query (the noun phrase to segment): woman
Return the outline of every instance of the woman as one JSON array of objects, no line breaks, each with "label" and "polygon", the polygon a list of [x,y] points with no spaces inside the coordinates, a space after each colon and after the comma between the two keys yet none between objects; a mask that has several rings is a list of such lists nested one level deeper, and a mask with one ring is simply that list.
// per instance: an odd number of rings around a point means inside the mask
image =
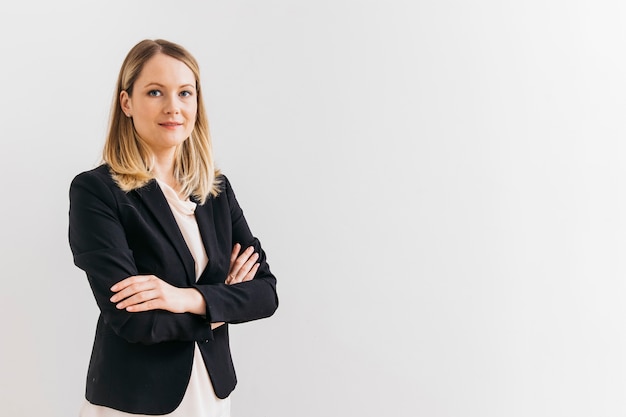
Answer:
[{"label": "woman", "polygon": [[229,395],[237,384],[228,339],[228,325],[272,316],[278,305],[275,280],[259,242],[251,233],[228,180],[215,168],[196,60],[182,46],[163,40],[143,40],[130,50],[120,70],[107,139],[103,151],[103,165],[74,177],[70,189],[69,240],[75,264],[85,271],[100,311],[87,378],[86,400],[81,410],[81,417],[143,415],[196,416],[230,416]]}]

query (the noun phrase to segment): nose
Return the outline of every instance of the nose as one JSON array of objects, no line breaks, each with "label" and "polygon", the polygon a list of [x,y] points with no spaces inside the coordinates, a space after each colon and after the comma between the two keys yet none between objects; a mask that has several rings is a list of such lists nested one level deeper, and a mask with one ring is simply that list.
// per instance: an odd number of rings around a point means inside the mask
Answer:
[{"label": "nose", "polygon": [[178,101],[178,96],[171,97],[171,95],[167,101],[166,101],[164,109],[164,113],[167,114],[179,114],[180,112],[180,104]]}]

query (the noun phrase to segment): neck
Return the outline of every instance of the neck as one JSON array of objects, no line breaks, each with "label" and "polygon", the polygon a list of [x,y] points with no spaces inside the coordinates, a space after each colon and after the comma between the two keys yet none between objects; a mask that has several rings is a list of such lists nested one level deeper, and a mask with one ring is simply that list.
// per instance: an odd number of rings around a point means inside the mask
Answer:
[{"label": "neck", "polygon": [[152,172],[157,179],[164,182],[173,188],[177,190],[178,188],[178,183],[174,176],[174,152],[169,152],[166,154],[162,153],[154,154],[154,163]]}]

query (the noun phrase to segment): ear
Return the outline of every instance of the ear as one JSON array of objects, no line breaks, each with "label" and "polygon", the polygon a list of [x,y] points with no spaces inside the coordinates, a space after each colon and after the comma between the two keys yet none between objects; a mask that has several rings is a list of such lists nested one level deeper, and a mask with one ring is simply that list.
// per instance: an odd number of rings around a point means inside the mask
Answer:
[{"label": "ear", "polygon": [[123,112],[129,117],[132,115],[132,101],[130,97],[127,92],[127,91],[124,90],[120,92],[120,105]]}]

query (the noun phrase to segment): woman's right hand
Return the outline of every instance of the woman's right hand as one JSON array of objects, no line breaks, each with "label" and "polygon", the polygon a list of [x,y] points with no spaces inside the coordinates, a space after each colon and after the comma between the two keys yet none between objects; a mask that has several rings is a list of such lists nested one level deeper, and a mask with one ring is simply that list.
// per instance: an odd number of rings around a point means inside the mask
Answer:
[{"label": "woman's right hand", "polygon": [[254,247],[250,246],[240,254],[241,246],[238,242],[237,244],[235,244],[231,255],[229,272],[225,282],[226,284],[230,285],[252,280],[254,277],[260,265],[257,261],[259,257],[259,254],[254,252]]}]

